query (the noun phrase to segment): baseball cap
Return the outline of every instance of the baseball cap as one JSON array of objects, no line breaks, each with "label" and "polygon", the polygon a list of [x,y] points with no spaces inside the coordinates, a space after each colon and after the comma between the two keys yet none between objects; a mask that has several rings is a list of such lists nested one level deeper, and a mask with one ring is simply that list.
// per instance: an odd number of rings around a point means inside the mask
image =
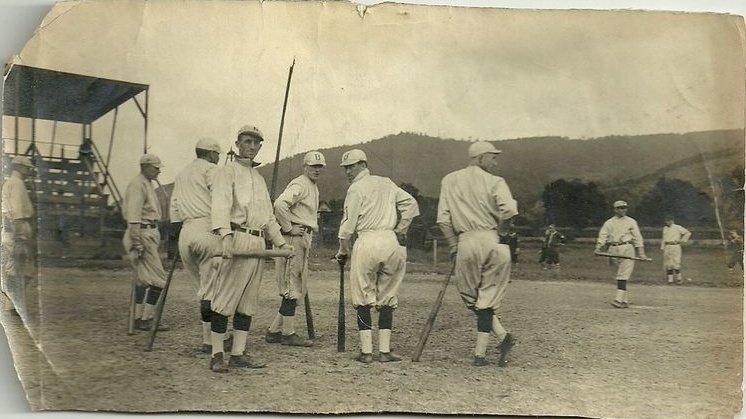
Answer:
[{"label": "baseball cap", "polygon": [[323,154],[317,151],[311,151],[306,153],[303,160],[303,164],[311,166],[316,165],[326,166],[325,159]]},{"label": "baseball cap", "polygon": [[162,163],[160,159],[160,158],[153,154],[146,154],[142,155],[139,161],[140,165],[149,164],[155,167],[159,168],[163,167]]},{"label": "baseball cap", "polygon": [[340,166],[346,166],[354,164],[360,161],[367,161],[367,157],[365,153],[361,150],[357,149],[353,149],[343,154],[342,159]]},{"label": "baseball cap", "polygon": [[501,150],[496,149],[491,143],[484,141],[479,141],[470,145],[468,152],[469,158],[473,158],[481,155],[487,153],[496,154],[500,154]]},{"label": "baseball cap", "polygon": [[220,147],[216,141],[210,138],[202,138],[198,140],[198,141],[195,147],[197,149],[216,152],[221,153]]},{"label": "baseball cap", "polygon": [[627,202],[620,200],[613,202],[613,207],[616,208],[625,208],[628,206]]},{"label": "baseball cap", "polygon": [[33,165],[30,159],[24,156],[14,156],[12,159],[12,164],[15,165],[23,166],[31,168],[33,168]]},{"label": "baseball cap", "polygon": [[264,139],[262,132],[256,127],[251,125],[245,125],[239,129],[237,133],[237,138],[244,134],[250,135],[259,139],[263,141]]}]

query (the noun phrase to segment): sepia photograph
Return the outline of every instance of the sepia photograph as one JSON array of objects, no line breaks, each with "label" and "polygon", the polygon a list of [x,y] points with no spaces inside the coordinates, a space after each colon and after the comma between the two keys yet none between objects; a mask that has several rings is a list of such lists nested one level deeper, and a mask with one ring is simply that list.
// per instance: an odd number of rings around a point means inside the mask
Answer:
[{"label": "sepia photograph", "polygon": [[7,342],[8,359],[30,412],[472,415],[613,418],[733,418],[743,411],[744,172],[746,135],[746,29],[743,16],[725,12],[627,9],[548,9],[469,4],[353,3],[345,1],[163,0],[59,0],[39,14],[41,21],[4,63],[2,98],[2,210],[0,319]]}]

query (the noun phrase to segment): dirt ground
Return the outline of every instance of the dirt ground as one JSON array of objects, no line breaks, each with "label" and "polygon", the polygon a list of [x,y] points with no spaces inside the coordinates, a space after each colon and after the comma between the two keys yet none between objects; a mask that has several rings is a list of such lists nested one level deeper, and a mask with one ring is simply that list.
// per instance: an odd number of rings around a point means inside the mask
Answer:
[{"label": "dirt ground", "polygon": [[[144,352],[147,333],[127,336],[127,309],[132,271],[123,263],[42,263],[38,285],[39,307],[31,303],[26,317],[30,335],[19,317],[4,312],[2,319],[30,405],[35,410],[169,411],[332,412],[411,412],[654,418],[729,418],[741,412],[743,301],[742,274],[730,275],[723,266],[722,252],[716,249],[685,249],[685,276],[692,279],[682,286],[664,285],[659,262],[639,264],[630,287],[631,309],[619,310],[609,304],[614,292],[613,274],[603,258],[588,257],[588,249],[568,248],[563,254],[561,271],[543,271],[533,262],[533,252],[525,252],[523,262],[517,265],[499,316],[519,340],[507,368],[471,366],[476,320],[460,301],[454,286],[450,286],[420,363],[410,362],[417,340],[448,268],[443,264],[434,267],[421,255],[415,254],[400,294],[400,308],[395,312],[392,346],[405,360],[399,363],[362,365],[351,359],[359,350],[353,307],[347,301],[347,352],[336,352],[336,321],[339,272],[323,253],[312,259],[310,292],[317,338],[314,348],[292,348],[264,343],[263,334],[278,306],[271,264],[261,287],[262,312],[254,317],[249,340],[250,352],[269,364],[262,370],[233,370],[225,375],[208,371],[208,356],[197,353],[201,338],[194,290],[184,271],[177,268],[162,321],[173,328],[158,335],[152,352]],[[487,357],[496,360],[497,352],[492,344]],[[303,308],[299,307],[298,325],[304,325]],[[647,253],[660,262],[654,248]]]}]

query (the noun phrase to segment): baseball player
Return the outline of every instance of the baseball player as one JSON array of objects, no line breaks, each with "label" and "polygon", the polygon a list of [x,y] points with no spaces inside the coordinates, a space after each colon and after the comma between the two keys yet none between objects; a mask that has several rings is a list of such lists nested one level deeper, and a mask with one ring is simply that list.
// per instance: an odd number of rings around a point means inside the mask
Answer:
[{"label": "baseball player", "polygon": [[663,251],[663,262],[667,277],[667,283],[672,284],[675,280],[678,285],[682,284],[681,266],[682,244],[687,242],[691,236],[691,232],[679,225],[674,223],[674,217],[669,215],[664,218],[665,225],[662,231],[661,248]]},{"label": "baseball player", "polygon": [[[595,249],[597,253],[607,249],[610,254],[633,257],[646,258],[643,239],[636,221],[626,215],[628,207],[627,202],[619,200],[614,202],[613,206],[615,215],[605,222],[599,232]],[[617,283],[616,297],[611,304],[617,308],[629,308],[627,283],[634,269],[634,260],[613,258],[612,263],[617,265],[616,279]]]},{"label": "baseball player", "polygon": [[730,230],[728,234],[727,248],[729,255],[727,265],[731,273],[734,273],[736,265],[740,266],[742,272],[743,270],[743,258],[744,254],[743,239],[736,230]]},{"label": "baseball player", "polygon": [[365,364],[373,362],[372,349],[371,308],[375,307],[379,313],[379,362],[400,362],[401,358],[391,352],[390,343],[393,320],[393,312],[398,306],[398,290],[404,277],[406,268],[406,233],[414,217],[419,215],[419,206],[412,196],[385,177],[371,175],[367,165],[367,157],[362,150],[354,149],[343,154],[341,164],[350,183],[344,203],[344,213],[338,234],[339,248],[336,256],[338,260],[346,258],[350,250],[350,241],[354,232],[358,235],[352,250],[350,272],[352,301],[357,313],[357,320],[361,345],[361,352],[356,360]]},{"label": "baseball player", "polygon": [[[158,222],[161,218],[161,207],[153,186],[152,181],[156,180],[162,168],[161,160],[153,154],[143,154],[140,159],[140,173],[131,180],[127,187],[122,206],[123,217],[127,223],[127,229],[123,238],[123,244],[136,275],[137,282],[135,296],[136,309],[135,314],[135,328],[141,330],[150,330],[157,301],[166,282],[166,275],[158,251],[160,240],[160,234],[158,228]],[[158,330],[168,330],[167,326],[160,324]]]},{"label": "baseball player", "polygon": [[541,250],[541,256],[539,262],[544,270],[554,268],[559,268],[560,259],[559,258],[559,252],[558,248],[562,245],[565,238],[559,231],[557,231],[554,224],[550,224],[546,229]]},{"label": "baseball player", "polygon": [[504,178],[491,174],[496,169],[498,156],[501,152],[488,142],[480,141],[472,144],[467,152],[471,162],[467,167],[448,174],[442,179],[437,219],[437,223],[448,242],[451,256],[455,261],[455,282],[466,307],[477,315],[477,331],[474,366],[484,366],[490,364],[485,356],[491,333],[497,338],[500,355],[498,366],[507,366],[507,356],[516,342],[514,336],[505,330],[496,315],[510,279],[511,260],[509,246],[499,242],[499,232],[509,230],[513,217],[518,214],[517,205]]},{"label": "baseball player", "polygon": [[290,260],[287,272],[284,263],[280,263],[281,259],[275,264],[279,293],[282,299],[279,310],[267,331],[265,339],[267,343],[279,343],[290,346],[308,347],[313,345],[312,341],[303,339],[296,333],[294,324],[297,301],[305,297],[307,290],[307,263],[310,252],[313,231],[318,231],[317,214],[319,203],[319,194],[317,182],[326,163],[323,154],[317,151],[311,151],[304,156],[303,174],[293,179],[275,201],[274,206],[275,214],[285,240],[292,245],[296,255]]},{"label": "baseball player", "polygon": [[221,150],[217,142],[209,138],[201,138],[195,146],[196,158],[177,175],[169,207],[171,223],[182,226],[178,232],[178,246],[179,254],[186,270],[196,285],[197,295],[200,300],[200,311],[202,323],[202,352],[212,353],[211,328],[211,310],[209,292],[213,252],[219,245],[218,237],[211,232],[211,195],[213,175],[219,161]]},{"label": "baseball player", "polygon": [[29,176],[33,170],[33,165],[30,159],[24,156],[14,156],[11,162],[12,173],[2,187],[2,213],[3,221],[2,254],[2,276],[0,276],[3,306],[9,310],[14,310],[18,307],[24,308],[25,301],[23,300],[26,277],[31,276],[34,255],[33,248],[33,235],[32,222],[34,214],[34,209],[24,182]]},{"label": "baseball player", "polygon": [[[212,356],[209,368],[215,372],[228,372],[228,367],[239,368],[262,368],[266,364],[247,355],[246,344],[252,318],[257,308],[264,261],[260,258],[233,258],[233,251],[245,251],[265,248],[265,236],[278,248],[291,247],[285,241],[275,218],[265,180],[255,168],[254,158],[262,146],[263,136],[258,127],[244,126],[237,133],[236,146],[239,152],[233,161],[217,168],[213,179],[211,211],[212,229],[220,237],[223,259],[218,270],[211,302],[211,322]],[[229,315],[233,315],[233,344],[230,358],[226,364],[222,346],[227,327]]]}]

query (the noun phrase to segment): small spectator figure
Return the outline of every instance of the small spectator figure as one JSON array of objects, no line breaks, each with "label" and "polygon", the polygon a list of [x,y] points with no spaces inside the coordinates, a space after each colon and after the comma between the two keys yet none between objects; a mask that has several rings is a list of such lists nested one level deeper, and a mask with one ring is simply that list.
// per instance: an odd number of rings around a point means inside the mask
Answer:
[{"label": "small spectator figure", "polygon": [[736,230],[730,230],[728,236],[727,248],[729,255],[728,263],[727,265],[731,273],[735,272],[735,267],[736,265],[740,266],[742,273],[743,271],[743,265],[744,247],[743,239]]},{"label": "small spectator figure", "polygon": [[91,138],[84,138],[79,148],[79,152],[78,157],[79,160],[84,161],[92,162],[94,158],[93,155],[93,144]]},{"label": "small spectator figure", "polygon": [[500,243],[508,245],[510,249],[511,261],[514,265],[518,263],[518,257],[520,253],[520,243],[518,235],[514,227],[511,226],[507,233],[500,235]]},{"label": "small spectator figure", "polygon": [[544,237],[540,254],[539,262],[542,266],[543,270],[559,268],[560,264],[559,251],[558,247],[564,244],[565,238],[559,231],[557,231],[554,224],[550,224],[545,231]]}]

